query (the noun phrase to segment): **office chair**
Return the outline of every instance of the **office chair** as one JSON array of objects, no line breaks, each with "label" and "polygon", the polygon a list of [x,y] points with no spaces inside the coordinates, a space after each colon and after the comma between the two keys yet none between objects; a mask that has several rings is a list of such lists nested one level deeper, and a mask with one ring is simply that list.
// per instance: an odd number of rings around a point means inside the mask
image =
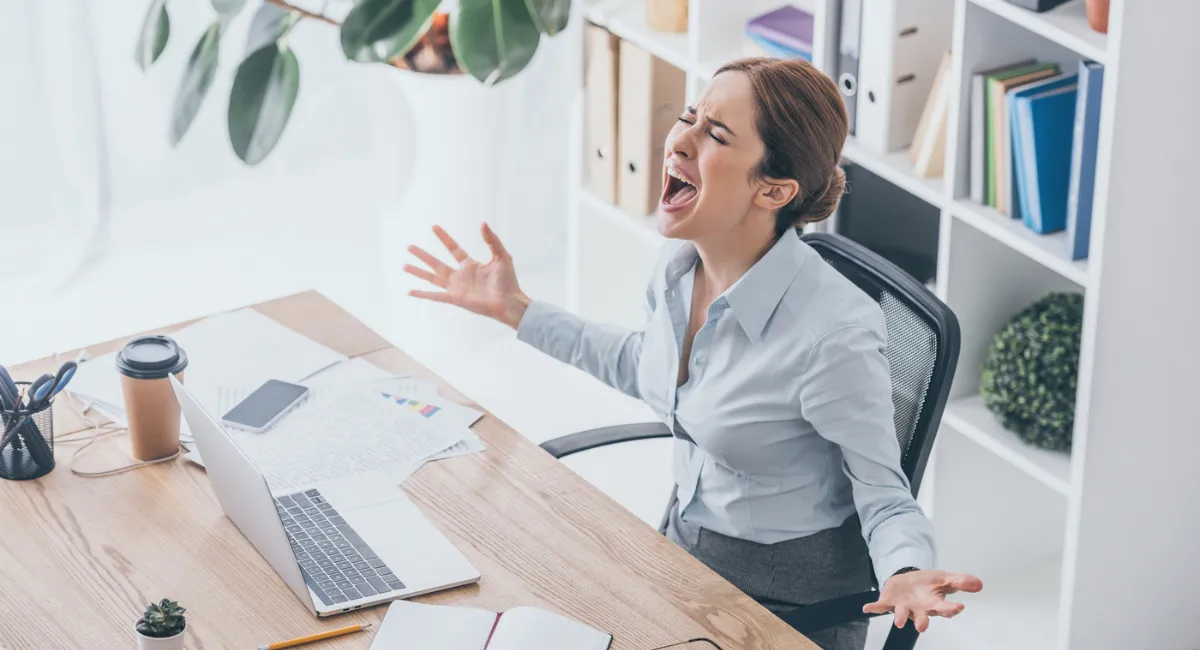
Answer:
[{"label": "office chair", "polygon": [[[952,311],[925,287],[895,265],[851,240],[835,235],[814,232],[801,238],[830,264],[878,302],[884,313],[889,341],[885,353],[891,369],[895,428],[902,455],[902,468],[910,482],[912,493],[917,494],[942,416],[959,355],[960,333],[958,322]],[[781,618],[803,634],[869,617],[861,607],[878,599],[878,590],[873,590],[807,605],[782,614]],[[629,441],[672,437],[670,432],[662,422],[608,427],[568,435],[542,443],[541,447],[556,458],[607,445]],[[891,629],[883,650],[913,650],[918,636],[911,619],[904,627]]]}]

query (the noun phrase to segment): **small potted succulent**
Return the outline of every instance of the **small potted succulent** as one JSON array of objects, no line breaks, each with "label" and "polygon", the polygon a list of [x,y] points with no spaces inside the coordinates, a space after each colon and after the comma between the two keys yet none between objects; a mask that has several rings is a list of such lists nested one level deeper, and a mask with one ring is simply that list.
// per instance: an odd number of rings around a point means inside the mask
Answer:
[{"label": "small potted succulent", "polygon": [[185,609],[176,602],[164,598],[160,602],[147,605],[146,610],[136,624],[139,650],[183,650],[184,634],[186,626]]}]

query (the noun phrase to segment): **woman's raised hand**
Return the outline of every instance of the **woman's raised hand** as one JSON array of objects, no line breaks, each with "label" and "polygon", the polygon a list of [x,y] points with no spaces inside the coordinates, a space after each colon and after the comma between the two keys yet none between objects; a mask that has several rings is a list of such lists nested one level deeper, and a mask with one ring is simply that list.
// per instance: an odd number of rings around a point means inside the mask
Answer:
[{"label": "woman's raised hand", "polygon": [[927,630],[932,616],[951,618],[962,612],[964,604],[946,600],[946,596],[960,592],[976,593],[982,590],[983,584],[979,578],[968,574],[957,574],[933,570],[922,570],[890,576],[883,584],[878,601],[863,606],[863,612],[870,614],[885,614],[893,611],[895,627],[903,627],[907,620],[911,618],[917,631],[923,633]]},{"label": "woman's raised hand", "polygon": [[485,223],[480,229],[493,257],[488,262],[479,262],[471,258],[450,235],[438,226],[433,226],[433,232],[443,244],[455,264],[447,264],[418,246],[409,246],[408,251],[422,262],[426,268],[405,264],[404,271],[437,287],[442,291],[410,290],[410,296],[455,305],[475,313],[495,319],[516,329],[530,301],[519,287],[512,259],[497,236]]}]

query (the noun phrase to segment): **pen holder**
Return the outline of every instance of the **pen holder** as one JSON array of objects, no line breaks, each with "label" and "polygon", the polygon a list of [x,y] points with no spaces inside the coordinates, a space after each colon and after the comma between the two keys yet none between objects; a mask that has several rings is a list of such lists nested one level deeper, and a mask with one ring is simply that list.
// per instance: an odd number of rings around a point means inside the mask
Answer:
[{"label": "pen holder", "polygon": [[17,480],[26,480],[38,478],[50,472],[56,466],[53,451],[53,418],[52,400],[32,410],[24,409],[12,411],[0,410],[0,479]]}]

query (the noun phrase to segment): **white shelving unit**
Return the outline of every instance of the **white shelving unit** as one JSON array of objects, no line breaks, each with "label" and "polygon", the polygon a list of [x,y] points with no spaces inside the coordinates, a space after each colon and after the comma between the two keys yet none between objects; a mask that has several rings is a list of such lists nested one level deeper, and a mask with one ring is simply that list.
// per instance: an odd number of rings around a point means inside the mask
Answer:
[{"label": "white shelving unit", "polygon": [[[954,386],[922,494],[936,524],[942,568],[983,576],[985,593],[964,598],[969,609],[917,648],[1088,650],[1200,647],[1200,632],[1190,621],[1191,586],[1200,580],[1194,545],[1200,537],[1200,420],[1191,406],[1200,392],[1200,356],[1192,344],[1200,319],[1193,295],[1200,270],[1194,242],[1200,240],[1200,221],[1190,216],[1199,164],[1200,125],[1192,115],[1199,96],[1185,81],[1191,54],[1200,54],[1193,27],[1200,22],[1200,4],[1192,0],[1112,0],[1109,35],[1096,33],[1087,25],[1085,0],[1074,0],[1048,13],[1032,13],[1000,0],[948,0],[955,12],[946,174],[937,180],[917,177],[905,151],[879,155],[849,139],[844,157],[941,211],[936,293],[957,312],[962,330],[962,349]],[[1029,57],[1058,62],[1069,71],[1083,58],[1106,65],[1090,260],[1070,261],[1063,234],[1041,235],[969,198],[969,78],[974,71]],[[992,337],[1017,312],[1051,290],[1085,293],[1085,313],[1072,454],[1032,448],[998,423],[979,397],[979,368]],[[579,197],[569,218],[569,304],[588,318],[636,326],[644,316],[644,282],[662,241],[645,215],[629,215],[589,194],[581,176],[581,136],[570,145]],[[692,97],[721,64],[739,55],[745,20],[785,0],[691,0],[687,34],[659,34],[646,27],[643,0],[603,0],[585,5],[584,16],[686,71]],[[828,72],[834,53],[839,0],[792,0],[816,15],[815,64]]]}]

